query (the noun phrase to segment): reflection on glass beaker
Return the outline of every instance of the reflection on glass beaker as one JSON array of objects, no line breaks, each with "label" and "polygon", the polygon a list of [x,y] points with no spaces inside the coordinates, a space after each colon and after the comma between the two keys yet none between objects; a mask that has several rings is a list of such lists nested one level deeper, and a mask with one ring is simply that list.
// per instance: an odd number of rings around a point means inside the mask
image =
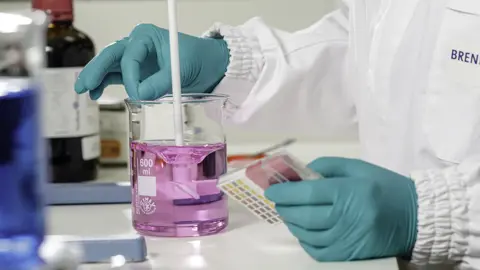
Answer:
[{"label": "reflection on glass beaker", "polygon": [[228,225],[228,198],[217,187],[219,177],[225,173],[227,167],[225,137],[222,124],[223,109],[227,101],[227,96],[211,94],[183,94],[182,99],[182,107],[184,111],[184,146],[175,146],[173,126],[173,109],[172,96],[168,95],[154,101],[145,101],[125,100],[129,111],[130,147],[130,170],[132,185],[132,218],[134,228],[140,233],[145,235],[179,237],[210,235],[220,232]]}]

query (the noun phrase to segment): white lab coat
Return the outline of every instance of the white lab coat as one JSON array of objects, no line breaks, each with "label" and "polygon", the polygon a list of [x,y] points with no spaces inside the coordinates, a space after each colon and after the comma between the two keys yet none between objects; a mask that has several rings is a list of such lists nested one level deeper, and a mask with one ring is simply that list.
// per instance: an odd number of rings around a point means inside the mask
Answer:
[{"label": "white lab coat", "polygon": [[419,264],[447,262],[458,262],[460,269],[480,269],[480,0],[354,0],[345,2],[345,7],[326,16],[310,27],[301,31],[290,33],[269,27],[259,18],[255,18],[238,27],[216,24],[206,35],[221,33],[229,45],[232,58],[226,77],[215,91],[231,95],[233,102],[239,106],[232,111],[231,119],[235,124],[258,128],[263,126],[280,131],[293,130],[321,135],[326,133],[342,135],[357,131],[362,145],[363,159],[412,177],[416,184],[419,201],[417,242],[414,249],[413,262]]}]

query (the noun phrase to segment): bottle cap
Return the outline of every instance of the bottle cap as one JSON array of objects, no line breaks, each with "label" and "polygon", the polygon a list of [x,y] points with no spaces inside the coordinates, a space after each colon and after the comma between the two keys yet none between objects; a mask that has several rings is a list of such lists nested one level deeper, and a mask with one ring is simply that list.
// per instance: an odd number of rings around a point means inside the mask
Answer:
[{"label": "bottle cap", "polygon": [[42,10],[48,12],[52,21],[73,21],[73,0],[32,0],[32,8]]}]

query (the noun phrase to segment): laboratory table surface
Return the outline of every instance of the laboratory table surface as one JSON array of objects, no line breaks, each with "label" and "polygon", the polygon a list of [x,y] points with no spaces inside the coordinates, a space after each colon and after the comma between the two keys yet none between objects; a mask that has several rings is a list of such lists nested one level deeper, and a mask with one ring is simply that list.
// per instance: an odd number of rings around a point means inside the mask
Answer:
[{"label": "laboratory table surface", "polygon": [[[82,270],[113,269],[160,269],[170,270],[177,269],[203,269],[218,270],[271,269],[322,270],[326,269],[347,270],[398,270],[397,260],[393,258],[366,261],[339,263],[319,263],[310,258],[301,248],[295,238],[291,235],[283,224],[273,226],[259,221],[240,205],[230,200],[230,224],[225,231],[217,235],[195,238],[161,238],[147,237],[148,261],[141,263],[131,263],[120,268],[116,268],[117,261],[113,260],[108,264],[86,264],[81,267]],[[116,205],[68,206],[57,206],[49,208],[49,234],[63,235],[98,236],[128,234],[136,234],[131,225],[130,205],[126,204]],[[354,157],[358,156],[358,145],[354,143],[333,143],[327,144],[297,143],[288,147],[289,152],[306,163],[319,156],[339,156]],[[100,174],[99,181],[128,181],[128,170],[124,169],[103,169]],[[228,145],[229,153],[237,154],[254,152],[268,146],[264,144],[249,144],[247,145]]]}]

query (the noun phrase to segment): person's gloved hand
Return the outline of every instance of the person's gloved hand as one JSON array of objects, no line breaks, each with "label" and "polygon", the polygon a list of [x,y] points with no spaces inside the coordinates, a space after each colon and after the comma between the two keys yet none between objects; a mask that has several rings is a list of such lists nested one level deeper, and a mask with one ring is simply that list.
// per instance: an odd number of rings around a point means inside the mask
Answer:
[{"label": "person's gloved hand", "polygon": [[395,256],[410,256],[416,239],[417,217],[417,197],[415,187],[412,180],[393,172],[359,160],[339,158],[320,158],[309,164],[309,168],[323,175],[325,179],[277,184],[270,187],[266,191],[266,197],[276,203],[276,209],[293,235],[299,239],[301,245],[310,256],[319,261],[344,261]]},{"label": "person's gloved hand", "polygon": [[[150,24],[141,24],[134,28],[129,36],[108,46],[85,67],[80,74],[75,85],[75,91],[80,94],[89,91],[91,99],[98,99],[102,94],[105,87],[114,84],[124,84],[129,97],[134,99],[151,100],[158,98],[171,91],[171,82],[169,31]],[[229,52],[226,42],[222,39],[200,38],[179,33],[179,47],[182,93],[201,93],[211,91],[224,76],[229,62]]]}]

